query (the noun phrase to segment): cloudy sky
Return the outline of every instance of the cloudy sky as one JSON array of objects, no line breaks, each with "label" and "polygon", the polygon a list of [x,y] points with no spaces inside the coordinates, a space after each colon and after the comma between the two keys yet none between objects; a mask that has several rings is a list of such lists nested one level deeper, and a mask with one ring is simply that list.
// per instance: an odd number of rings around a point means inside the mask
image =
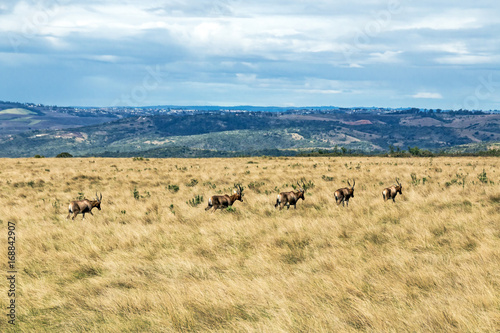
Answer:
[{"label": "cloudy sky", "polygon": [[252,1],[230,0],[153,0],[133,1],[31,0],[0,3],[0,100],[79,106],[208,105],[342,106],[418,107],[452,109],[500,109],[500,2],[496,0],[457,1],[453,0],[354,0],[348,1],[262,0]]}]

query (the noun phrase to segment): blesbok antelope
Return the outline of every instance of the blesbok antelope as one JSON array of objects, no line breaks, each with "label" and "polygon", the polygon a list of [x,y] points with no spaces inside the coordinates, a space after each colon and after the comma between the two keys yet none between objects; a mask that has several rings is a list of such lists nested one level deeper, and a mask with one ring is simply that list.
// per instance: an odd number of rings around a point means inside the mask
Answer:
[{"label": "blesbok antelope", "polygon": [[280,206],[280,210],[286,205],[287,205],[287,209],[290,209],[290,205],[294,205],[295,210],[296,208],[296,204],[299,199],[305,200],[304,194],[305,192],[304,187],[304,183],[301,187],[297,181],[297,185],[299,186],[299,191],[282,192],[278,194],[275,206],[275,208],[279,206]]},{"label": "blesbok antelope", "polygon": [[231,196],[227,195],[222,195],[220,196],[218,195],[210,197],[208,201],[208,205],[205,209],[205,210],[209,210],[213,207],[215,211],[222,208],[226,208],[233,205],[234,202],[238,200],[242,202],[243,202],[243,198],[242,200],[243,194],[243,189],[240,184],[234,184],[235,190],[234,190],[232,195]]},{"label": "blesbok antelope", "polygon": [[384,189],[382,193],[383,195],[384,201],[387,201],[388,199],[392,199],[394,204],[395,202],[395,198],[397,194],[398,193],[402,195],[402,186],[397,177],[396,180],[397,185],[393,185],[390,187]]},{"label": "blesbok antelope", "polygon": [[336,190],[334,194],[337,205],[341,205],[339,204],[342,203],[344,207],[344,203],[346,203],[348,207],[349,199],[354,197],[354,192],[355,180],[353,180],[353,182],[352,187],[349,181],[348,179],[347,182],[350,187],[347,187]]},{"label": "blesbok antelope", "polygon": [[96,200],[90,200],[86,199],[77,201],[72,201],[69,205],[69,213],[67,217],[67,219],[69,218],[71,214],[73,214],[72,221],[78,214],[82,214],[84,220],[86,212],[87,213],[91,213],[89,214],[93,215],[92,210],[94,208],[98,208],[98,210],[101,210],[101,207],[100,207],[102,199],[102,195],[101,193],[99,198],[96,192]]}]

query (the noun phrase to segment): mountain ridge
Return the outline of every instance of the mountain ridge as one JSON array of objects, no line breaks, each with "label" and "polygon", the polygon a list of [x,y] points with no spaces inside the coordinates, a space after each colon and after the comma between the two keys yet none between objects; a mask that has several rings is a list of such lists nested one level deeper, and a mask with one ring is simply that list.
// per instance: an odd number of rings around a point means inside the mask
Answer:
[{"label": "mountain ridge", "polygon": [[[54,129],[41,129],[0,136],[0,157],[28,157],[36,155],[54,156],[64,151],[76,156],[107,155],[140,155],[147,151],[164,152],[166,157],[176,151],[185,153],[189,148],[189,156],[221,155],[249,154],[261,151],[286,153],[326,149],[343,148],[351,152],[374,153],[386,151],[391,147],[402,149],[415,146],[434,151],[438,151],[461,145],[500,141],[500,114],[493,113],[457,112],[421,112],[417,108],[392,112],[349,112],[334,110],[292,110],[285,112],[214,111],[184,112],[171,114],[135,115],[119,118],[118,115],[99,110],[94,113],[88,110],[84,111],[83,126]],[[71,116],[76,117],[77,110],[68,110]]]}]

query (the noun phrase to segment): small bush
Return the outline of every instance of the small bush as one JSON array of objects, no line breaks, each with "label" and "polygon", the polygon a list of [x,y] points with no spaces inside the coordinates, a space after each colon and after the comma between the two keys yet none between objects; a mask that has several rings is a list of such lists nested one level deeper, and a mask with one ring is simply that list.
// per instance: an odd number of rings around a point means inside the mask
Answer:
[{"label": "small bush", "polygon": [[171,184],[167,185],[166,189],[172,193],[174,193],[178,192],[180,188],[179,187],[179,186],[174,184]]},{"label": "small bush", "polygon": [[248,188],[251,190],[255,191],[257,193],[261,193],[260,187],[266,184],[263,182],[252,182],[248,184]]},{"label": "small bush", "polygon": [[232,207],[234,206],[229,206],[224,210],[227,212],[232,213],[236,212],[236,208]]},{"label": "small bush", "polygon": [[140,195],[138,190],[135,188],[134,187],[133,194],[134,199],[138,200],[140,199]]},{"label": "small bush", "polygon": [[206,186],[211,189],[215,189],[216,188],[216,184],[212,184],[209,180],[208,182],[204,182],[203,185],[204,186]]},{"label": "small bush", "polygon": [[200,204],[203,202],[203,196],[197,195],[195,197],[186,202],[189,206],[194,207],[198,206]]},{"label": "small bush", "polygon": [[133,195],[134,199],[138,200],[142,198],[142,199],[151,197],[151,195],[150,193],[146,191],[144,195],[140,195],[139,190],[138,192],[137,188],[134,188],[133,193]]},{"label": "small bush", "polygon": [[457,173],[456,175],[457,179],[459,179],[461,180],[457,182],[457,184],[462,185],[463,190],[465,187],[466,179],[468,175],[468,174]]},{"label": "small bush", "polygon": [[330,182],[334,180],[334,177],[330,177],[330,176],[323,175],[322,178],[324,181],[328,181]]},{"label": "small bush", "polygon": [[411,184],[415,186],[418,186],[420,183],[420,179],[418,179],[415,173],[411,173],[411,177],[412,179]]},{"label": "small bush", "polygon": [[63,152],[61,153],[57,155],[56,154],[56,158],[70,158],[74,156],[67,152]]},{"label": "small bush", "polygon": [[315,187],[315,184],[310,180],[308,181],[304,178],[303,178],[299,181],[300,187],[294,184],[291,185],[295,190],[301,187],[303,187],[304,191],[308,191],[307,190]]},{"label": "small bush", "polygon": [[198,184],[198,180],[193,178],[189,183],[186,183],[186,186],[191,187],[193,187],[197,185]]},{"label": "small bush", "polygon": [[484,184],[487,184],[488,182],[488,178],[486,173],[484,169],[483,170],[478,176],[479,181]]}]

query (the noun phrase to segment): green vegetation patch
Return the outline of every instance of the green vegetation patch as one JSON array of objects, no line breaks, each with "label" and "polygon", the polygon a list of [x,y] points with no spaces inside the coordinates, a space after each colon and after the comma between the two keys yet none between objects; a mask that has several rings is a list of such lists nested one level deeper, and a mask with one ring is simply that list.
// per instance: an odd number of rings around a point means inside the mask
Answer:
[{"label": "green vegetation patch", "polygon": [[26,109],[20,108],[9,108],[11,109],[7,109],[0,111],[0,114],[6,114],[23,115],[36,115],[36,113],[32,111]]}]

